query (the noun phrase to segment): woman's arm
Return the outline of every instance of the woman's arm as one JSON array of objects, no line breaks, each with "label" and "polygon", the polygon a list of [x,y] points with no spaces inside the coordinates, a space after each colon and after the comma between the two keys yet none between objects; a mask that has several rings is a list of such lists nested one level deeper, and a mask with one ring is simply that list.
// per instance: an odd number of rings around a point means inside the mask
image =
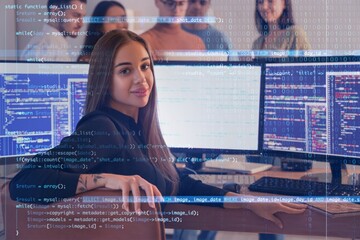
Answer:
[{"label": "woman's arm", "polygon": [[[281,212],[292,214],[299,214],[304,212],[307,206],[303,204],[287,203],[234,203],[226,202],[224,204],[224,208],[235,209],[241,209],[239,208],[247,209],[253,212],[257,215],[263,218],[271,221],[275,223],[279,228],[283,228],[283,224],[279,218],[275,216],[276,213]],[[238,197],[243,196],[232,192],[227,192],[225,197]]]},{"label": "woman's arm", "polygon": [[134,200],[134,204],[135,210],[139,216],[141,212],[141,202],[136,200],[141,196],[140,189],[144,190],[146,194],[149,206],[155,209],[155,196],[162,198],[162,196],[160,192],[156,186],[150,183],[141,177],[137,175],[127,176],[123,175],[111,174],[103,174],[80,174],[76,190],[77,194],[89,191],[98,188],[104,187],[109,189],[118,190],[122,190],[123,203],[122,208],[127,211],[130,211],[129,206],[129,196],[131,191]]},{"label": "woman's arm", "polygon": [[[235,203],[226,202],[224,203],[208,203],[205,205],[211,206],[222,207],[230,209],[246,209],[250,210],[260,217],[264,218],[273,222],[282,228],[282,222],[274,214],[278,212],[283,212],[291,214],[298,214],[304,212],[306,208],[306,205],[297,204],[291,203]],[[205,184],[200,181],[191,178],[185,175],[183,176],[180,175],[180,186],[178,195],[189,196],[215,196],[236,197],[240,197],[244,195],[234,193]]]},{"label": "woman's arm", "polygon": [[98,188],[105,187],[105,178],[103,174],[81,174],[79,177],[76,189],[76,194],[82,193]]}]

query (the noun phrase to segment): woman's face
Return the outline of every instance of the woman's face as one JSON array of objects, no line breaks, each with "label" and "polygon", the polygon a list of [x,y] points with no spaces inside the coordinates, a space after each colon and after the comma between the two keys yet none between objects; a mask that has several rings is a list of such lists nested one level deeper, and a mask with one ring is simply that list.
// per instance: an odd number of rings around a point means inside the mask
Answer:
[{"label": "woman's face", "polygon": [[113,77],[110,89],[111,98],[110,101],[110,106],[121,112],[130,116],[136,117],[139,109],[147,105],[154,81],[152,71],[150,67],[150,58],[145,48],[139,43],[135,41],[132,41],[120,48],[116,54],[114,61],[113,72]]},{"label": "woman's face", "polygon": [[112,6],[107,10],[106,15],[107,16],[104,16],[109,18],[109,22],[103,24],[103,31],[104,33],[108,32],[112,30],[119,29],[128,29],[128,23],[124,21],[125,22],[120,21],[119,17],[120,18],[126,19],[126,13],[124,9],[118,6]]},{"label": "woman's face", "polygon": [[285,8],[285,0],[259,0],[258,3],[257,8],[262,18],[268,23],[277,23],[283,12]]}]

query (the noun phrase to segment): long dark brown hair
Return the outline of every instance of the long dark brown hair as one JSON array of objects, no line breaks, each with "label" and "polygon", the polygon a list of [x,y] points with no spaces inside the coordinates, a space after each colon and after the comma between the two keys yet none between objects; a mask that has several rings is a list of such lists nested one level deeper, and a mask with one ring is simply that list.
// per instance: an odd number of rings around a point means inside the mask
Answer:
[{"label": "long dark brown hair", "polygon": [[114,59],[118,51],[127,44],[132,41],[140,43],[146,50],[150,58],[150,68],[152,71],[154,82],[152,90],[150,94],[148,104],[144,107],[139,109],[139,115],[138,122],[142,127],[146,141],[151,146],[149,150],[149,157],[153,165],[155,165],[166,178],[172,182],[173,186],[173,194],[177,192],[179,182],[178,175],[172,161],[173,157],[165,143],[160,128],[157,110],[157,94],[153,63],[149,48],[145,40],[133,32],[126,30],[114,30],[105,34],[96,44],[90,59],[90,64],[88,77],[86,103],[85,108],[85,114],[98,110],[108,105],[110,94],[110,88],[113,77],[113,73]]},{"label": "long dark brown hair", "polygon": [[[293,17],[292,4],[291,0],[285,0],[285,9],[284,9],[282,14],[279,19],[278,24],[280,28],[281,29],[285,29],[290,27],[291,26],[295,25],[294,19]],[[270,31],[268,23],[262,18],[258,9],[259,0],[256,0],[255,11],[255,17],[256,27],[258,31],[261,35],[268,35],[269,31]]]}]

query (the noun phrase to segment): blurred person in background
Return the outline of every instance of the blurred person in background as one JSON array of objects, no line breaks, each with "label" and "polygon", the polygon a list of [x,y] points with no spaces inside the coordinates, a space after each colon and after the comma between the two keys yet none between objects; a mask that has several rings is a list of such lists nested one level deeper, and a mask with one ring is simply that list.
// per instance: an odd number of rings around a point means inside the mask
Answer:
[{"label": "blurred person in background", "polygon": [[[96,43],[106,32],[117,29],[128,29],[128,24],[126,20],[127,15],[125,7],[120,3],[116,1],[103,1],[99,2],[95,8],[90,20],[90,24],[88,26],[87,33],[88,33],[85,39],[83,47],[78,58],[78,61],[83,62],[89,62],[91,54]],[[101,21],[97,20],[101,19]]]},{"label": "blurred person in background", "polygon": [[[182,26],[183,29],[188,32],[196,35],[200,37],[203,41],[205,45],[207,50],[222,50],[226,51],[230,50],[230,41],[225,35],[210,24],[203,21],[202,22],[190,23],[183,23]],[[186,13],[186,17],[206,17],[209,9],[211,5],[211,0],[190,0],[188,6]]]},{"label": "blurred person in background", "polygon": [[309,50],[310,48],[306,33],[301,27],[296,25],[293,16],[291,0],[256,0],[255,20],[257,29],[260,35],[253,43],[252,50]]},{"label": "blurred person in background", "polygon": [[[152,28],[140,35],[149,43],[152,50],[154,60],[160,60],[166,58],[166,53],[173,51],[188,51],[199,50],[201,51],[206,49],[202,39],[195,35],[187,32],[182,29],[181,24],[178,20],[181,20],[181,18],[185,17],[187,6],[188,8],[188,1],[180,0],[155,0],[155,4],[159,10],[159,22]],[[162,22],[163,18],[168,18],[170,21]]]}]

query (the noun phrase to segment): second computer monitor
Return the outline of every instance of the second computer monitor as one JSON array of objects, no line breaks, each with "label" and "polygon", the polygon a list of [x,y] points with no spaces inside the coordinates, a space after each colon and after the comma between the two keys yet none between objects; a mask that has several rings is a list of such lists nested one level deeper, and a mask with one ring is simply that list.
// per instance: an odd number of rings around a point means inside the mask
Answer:
[{"label": "second computer monitor", "polygon": [[167,144],[174,152],[193,152],[201,153],[212,152],[221,153],[258,152],[260,146],[259,139],[261,100],[262,96],[261,86],[262,66],[254,63],[250,64],[231,62],[160,62],[155,65],[155,75],[157,83],[160,126]]}]

